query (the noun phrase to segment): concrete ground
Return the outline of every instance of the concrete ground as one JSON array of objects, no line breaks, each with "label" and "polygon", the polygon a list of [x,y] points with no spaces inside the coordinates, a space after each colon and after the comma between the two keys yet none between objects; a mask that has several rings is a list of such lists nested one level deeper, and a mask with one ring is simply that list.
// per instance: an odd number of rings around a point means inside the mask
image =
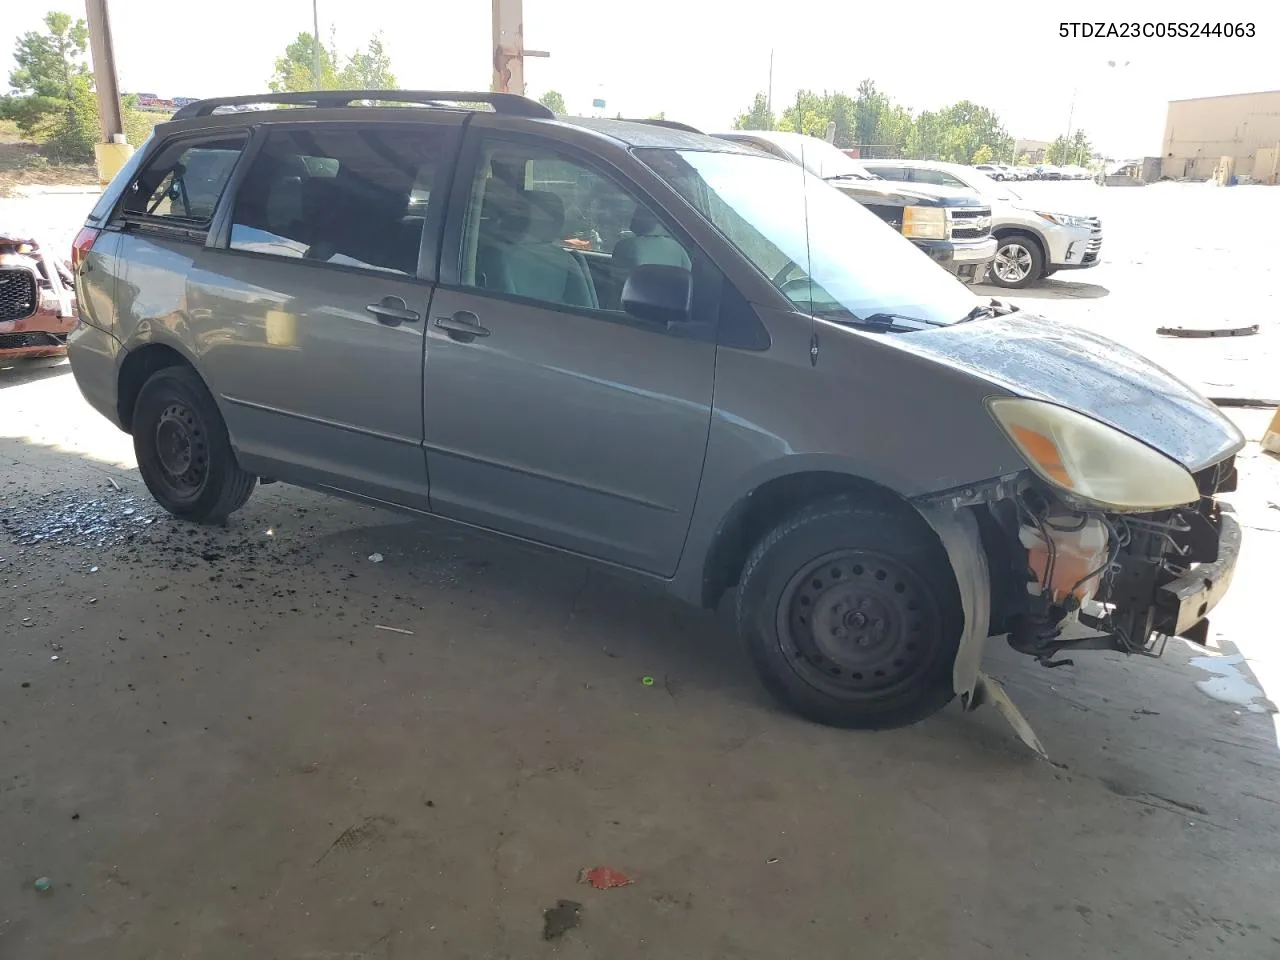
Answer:
[{"label": "concrete ground", "polygon": [[[1236,505],[1248,535],[1235,586],[1214,621],[1213,652],[1172,643],[1160,661],[1081,653],[1072,667],[1048,671],[993,641],[987,661],[1046,743],[1051,763],[1029,754],[994,710],[945,712],[911,729],[871,735],[821,729],[781,712],[761,692],[722,617],[690,609],[576,563],[277,485],[262,488],[225,529],[192,528],[167,519],[149,499],[134,469],[130,442],[84,406],[64,363],[0,371],[0,960],[229,958],[839,957],[912,958],[1272,958],[1280,954],[1280,754],[1272,699],[1280,700],[1280,666],[1270,599],[1280,547],[1280,462],[1248,448]],[[1240,270],[1234,243],[1280,192],[1167,185],[1120,192],[1064,183],[1052,199],[1107,205],[1108,264],[1022,301],[1114,332],[1198,381],[1227,370],[1233,391],[1276,383],[1264,359],[1277,330],[1223,345],[1154,340],[1156,317],[1240,308],[1274,316],[1275,256]],[[74,234],[72,199],[5,202]],[[545,942],[543,912],[565,899],[581,904],[578,927]],[[600,864],[624,871],[635,882],[603,892],[577,882],[580,870]],[[1238,421],[1256,441],[1269,414],[1243,411]]]}]

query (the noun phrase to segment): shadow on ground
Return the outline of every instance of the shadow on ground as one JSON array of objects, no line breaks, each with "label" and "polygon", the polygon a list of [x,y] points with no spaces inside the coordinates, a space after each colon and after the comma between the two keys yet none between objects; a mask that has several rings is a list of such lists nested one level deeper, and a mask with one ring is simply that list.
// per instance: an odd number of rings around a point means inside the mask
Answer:
[{"label": "shadow on ground", "polygon": [[990,284],[975,285],[973,289],[978,295],[1006,299],[1037,299],[1056,300],[1079,299],[1097,299],[1109,296],[1111,292],[1108,288],[1096,284],[1049,279],[1045,279],[1024,289],[1011,290]]},{"label": "shadow on ground", "polygon": [[0,390],[10,387],[19,386],[54,377],[69,375],[71,370],[66,358],[42,358],[38,359],[0,358]]}]

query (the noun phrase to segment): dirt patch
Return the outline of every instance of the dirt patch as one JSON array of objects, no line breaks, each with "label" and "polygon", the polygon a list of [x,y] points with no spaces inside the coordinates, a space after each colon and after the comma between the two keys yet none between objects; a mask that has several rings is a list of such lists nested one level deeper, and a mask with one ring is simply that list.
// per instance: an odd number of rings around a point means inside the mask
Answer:
[{"label": "dirt patch", "polygon": [[11,195],[14,187],[23,186],[56,185],[92,185],[98,182],[96,170],[92,164],[56,164],[41,155],[36,144],[20,139],[12,122],[0,122],[0,197]]}]

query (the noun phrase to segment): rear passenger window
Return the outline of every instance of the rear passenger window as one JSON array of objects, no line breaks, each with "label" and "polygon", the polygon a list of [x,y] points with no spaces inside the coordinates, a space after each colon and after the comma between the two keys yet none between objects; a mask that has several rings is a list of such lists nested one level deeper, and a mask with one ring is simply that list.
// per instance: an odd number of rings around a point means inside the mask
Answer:
[{"label": "rear passenger window", "polygon": [[181,141],[164,146],[125,192],[124,214],[170,219],[191,225],[207,226],[245,143],[245,136],[240,136],[209,141]]},{"label": "rear passenger window", "polygon": [[359,128],[329,127],[271,131],[238,190],[229,245],[235,250],[413,275],[416,271],[428,200],[444,143],[445,131],[428,128]]}]

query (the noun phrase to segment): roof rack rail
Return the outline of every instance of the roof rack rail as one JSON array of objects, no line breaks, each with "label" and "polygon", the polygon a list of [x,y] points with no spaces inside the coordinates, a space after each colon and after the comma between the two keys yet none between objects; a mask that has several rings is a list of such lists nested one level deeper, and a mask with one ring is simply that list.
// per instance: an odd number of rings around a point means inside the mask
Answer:
[{"label": "roof rack rail", "polygon": [[520,95],[478,91],[376,90],[342,90],[236,96],[205,99],[183,106],[171,117],[174,121],[210,116],[220,107],[231,107],[255,104],[275,104],[320,107],[346,107],[357,101],[376,101],[413,104],[436,107],[450,105],[440,101],[484,103],[490,105],[495,113],[535,118],[554,118],[553,112],[541,104]]},{"label": "roof rack rail", "polygon": [[638,123],[662,127],[675,130],[697,134],[701,134],[704,132],[690,125],[676,121],[654,118],[648,118],[646,119],[636,119],[626,120],[629,122]]}]

